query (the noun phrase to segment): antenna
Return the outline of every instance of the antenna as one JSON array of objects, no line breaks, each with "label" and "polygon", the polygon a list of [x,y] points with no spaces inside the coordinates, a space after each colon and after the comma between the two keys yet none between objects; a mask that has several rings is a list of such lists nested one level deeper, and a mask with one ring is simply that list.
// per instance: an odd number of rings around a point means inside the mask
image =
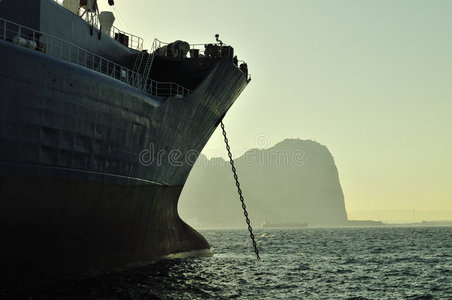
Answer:
[{"label": "antenna", "polygon": [[216,34],[215,37],[217,42],[218,42],[222,47],[223,43],[220,39],[219,41],[219,34]]}]

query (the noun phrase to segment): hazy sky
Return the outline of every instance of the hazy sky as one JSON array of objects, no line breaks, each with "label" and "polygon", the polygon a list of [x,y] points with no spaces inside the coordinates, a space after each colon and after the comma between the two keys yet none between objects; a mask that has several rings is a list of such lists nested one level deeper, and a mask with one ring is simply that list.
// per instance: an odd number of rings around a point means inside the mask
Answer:
[{"label": "hazy sky", "polygon": [[[268,1],[260,0],[230,0],[226,1],[206,0],[191,1],[181,0],[115,0],[116,26],[146,38],[145,47],[150,48],[154,37],[169,42],[180,39],[193,43],[213,42],[216,32],[225,43],[233,45],[239,58],[247,61],[253,80],[226,116],[225,121],[235,157],[254,147],[256,136],[266,135],[270,146],[288,137],[316,140],[330,149],[336,161],[348,211],[381,209],[452,210],[452,77],[452,1],[386,0],[311,1],[295,0]],[[209,156],[225,156],[221,133],[217,130],[203,151]],[[108,9],[107,0],[99,0],[100,7]]]}]

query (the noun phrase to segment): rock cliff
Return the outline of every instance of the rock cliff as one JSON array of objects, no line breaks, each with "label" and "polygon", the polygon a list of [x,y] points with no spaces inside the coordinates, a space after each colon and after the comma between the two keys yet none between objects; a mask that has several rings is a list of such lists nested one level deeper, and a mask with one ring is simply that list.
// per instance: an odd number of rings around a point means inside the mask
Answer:
[{"label": "rock cliff", "polygon": [[[236,166],[243,193],[253,227],[259,227],[264,221],[275,223],[307,223],[312,226],[342,225],[348,222],[344,202],[344,197],[340,183],[337,169],[332,155],[325,146],[310,140],[287,139],[268,149],[253,149],[236,159]],[[179,203],[179,211],[182,218],[191,225],[200,228],[246,227],[243,214],[229,162],[219,158],[208,159],[201,155],[193,169],[184,188]]]}]

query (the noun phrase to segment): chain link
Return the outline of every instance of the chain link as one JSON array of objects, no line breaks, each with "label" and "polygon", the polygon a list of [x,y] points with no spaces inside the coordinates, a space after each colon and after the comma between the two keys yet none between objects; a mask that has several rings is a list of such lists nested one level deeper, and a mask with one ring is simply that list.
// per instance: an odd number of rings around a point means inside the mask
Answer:
[{"label": "chain link", "polygon": [[258,260],[260,260],[259,252],[257,246],[250,222],[249,216],[244,201],[244,199],[238,178],[237,172],[232,155],[229,144],[225,129],[225,127],[222,121],[220,123],[223,133],[224,139],[225,145],[226,143],[226,148],[232,169],[234,179],[235,179],[237,189],[239,196],[246,221],[254,249],[254,251],[256,255]]}]

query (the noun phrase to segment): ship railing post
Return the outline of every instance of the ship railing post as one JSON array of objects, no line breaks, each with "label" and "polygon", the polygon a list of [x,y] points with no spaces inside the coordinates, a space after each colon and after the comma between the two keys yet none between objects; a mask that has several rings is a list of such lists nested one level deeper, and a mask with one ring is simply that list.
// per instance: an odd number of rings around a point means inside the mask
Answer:
[{"label": "ship railing post", "polygon": [[7,31],[6,28],[7,24],[5,19],[4,21],[4,26],[3,27],[4,31],[3,34],[4,32],[3,39],[6,40],[6,35]]}]

